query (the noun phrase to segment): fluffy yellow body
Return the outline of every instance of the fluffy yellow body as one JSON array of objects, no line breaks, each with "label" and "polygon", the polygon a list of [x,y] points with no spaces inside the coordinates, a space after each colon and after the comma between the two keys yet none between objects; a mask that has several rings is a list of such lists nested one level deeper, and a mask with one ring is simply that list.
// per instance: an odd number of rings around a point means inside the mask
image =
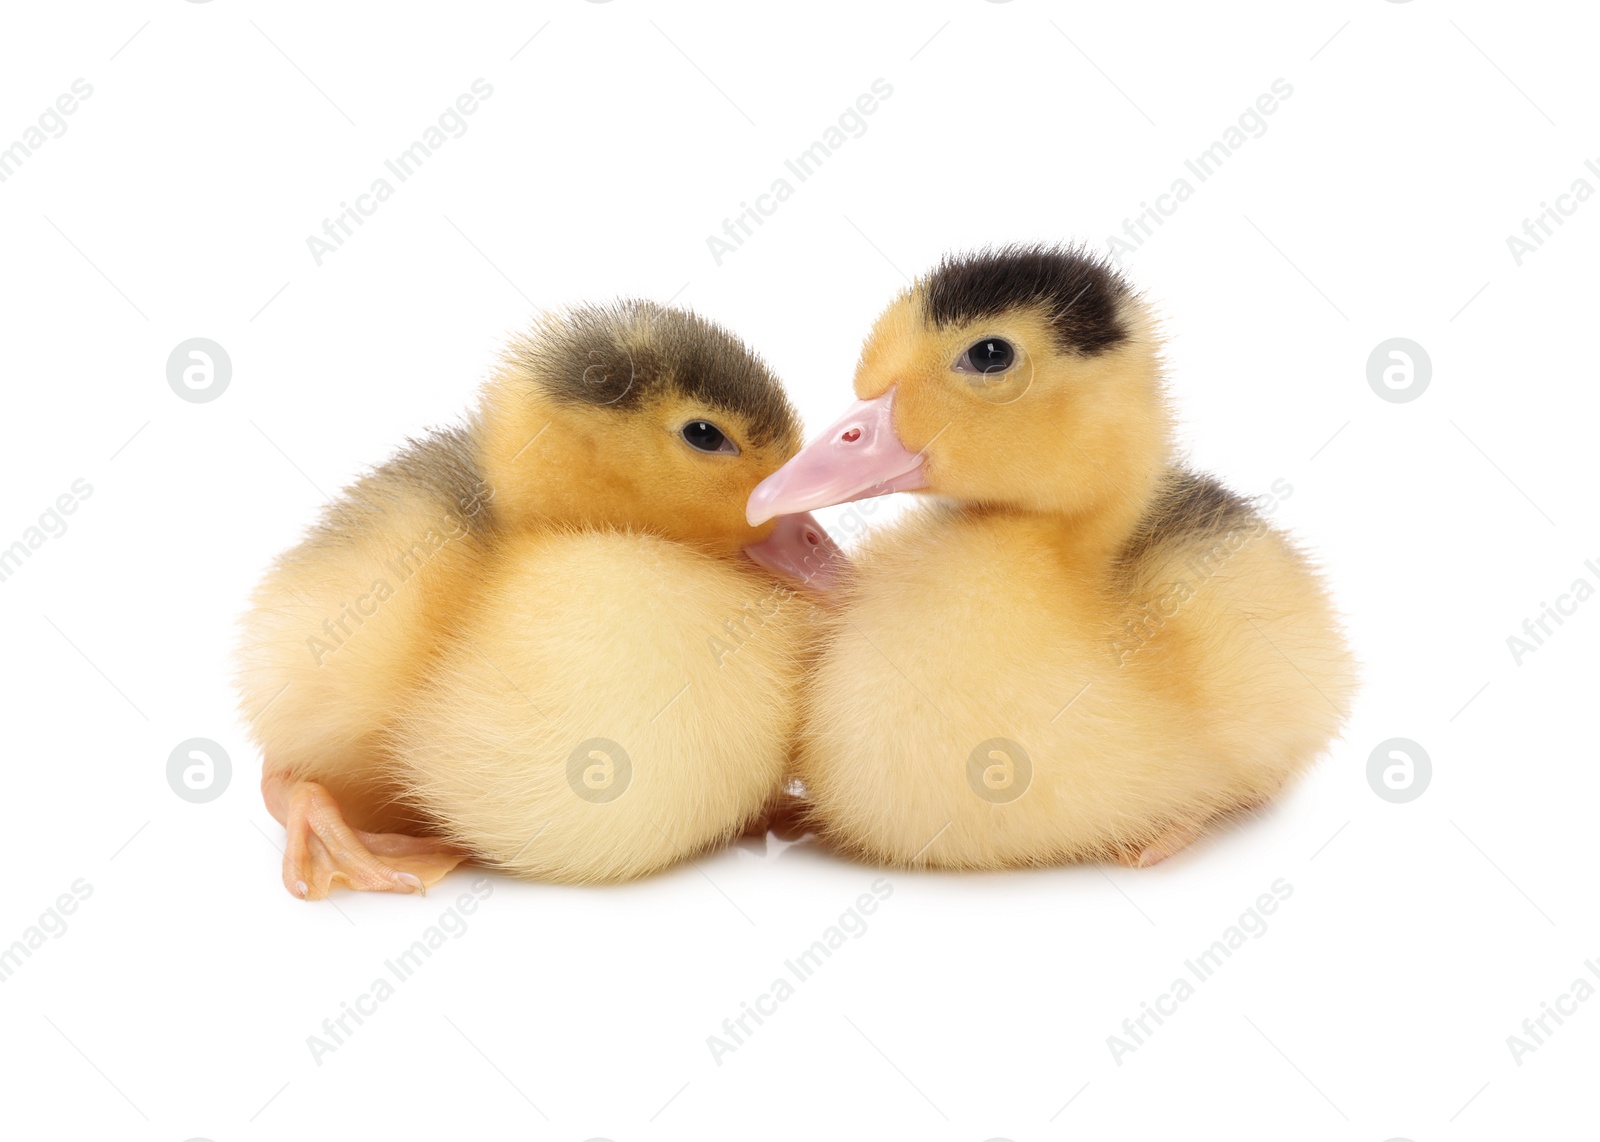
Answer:
[{"label": "fluffy yellow body", "polygon": [[263,790],[269,808],[288,829],[284,884],[298,897],[323,897],[333,885],[417,892],[468,856],[524,875],[571,881],[612,880],[646,873],[734,835],[778,793],[795,734],[802,656],[811,607],[742,554],[776,532],[746,523],[743,506],[752,488],[797,449],[800,424],[776,380],[744,346],[708,321],[643,302],[549,318],[531,335],[514,342],[469,426],[418,440],[347,490],[309,534],[270,569],[243,621],[239,681],[245,714],[264,753]]},{"label": "fluffy yellow body", "polygon": [[563,881],[619,880],[646,873],[724,841],[759,813],[782,786],[795,729],[803,636],[813,605],[756,571],[650,536],[592,532],[530,537],[515,543],[483,587],[483,596],[397,722],[390,752],[397,778],[451,839],[489,863],[524,876]]},{"label": "fluffy yellow body", "polygon": [[1131,856],[1174,829],[1195,831],[1220,813],[1265,802],[1324,749],[1345,716],[1353,683],[1350,662],[1319,582],[1300,555],[1258,519],[1199,544],[1170,548],[1126,582],[1084,579],[1063,560],[1053,520],[1033,515],[934,508],[880,538],[859,556],[857,577],[828,635],[809,690],[798,765],[820,820],[839,843],[873,860],[956,868],[988,868]]}]

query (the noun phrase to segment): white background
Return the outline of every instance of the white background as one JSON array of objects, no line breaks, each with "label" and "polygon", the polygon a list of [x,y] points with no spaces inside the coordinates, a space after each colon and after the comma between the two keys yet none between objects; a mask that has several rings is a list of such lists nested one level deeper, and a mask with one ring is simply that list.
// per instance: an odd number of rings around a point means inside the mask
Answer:
[{"label": "white background", "polygon": [[[1595,881],[1594,669],[1600,601],[1589,601],[1518,665],[1505,641],[1600,559],[1593,505],[1595,260],[1600,204],[1586,202],[1519,267],[1505,241],[1600,158],[1591,12],[1584,6],[1342,0],[1293,5],[807,4],[326,5],[145,2],[11,6],[0,30],[0,148],[82,76],[94,93],[0,188],[5,398],[0,547],[18,539],[79,478],[94,492],[1,588],[7,765],[0,943],[17,939],[80,877],[93,893],[0,988],[4,1133],[48,1138],[744,1137],[1480,1139],[1592,1136],[1600,1000],[1586,1003],[1519,1065],[1506,1042],[1600,957]],[[696,306],[767,354],[817,429],[845,403],[860,338],[892,294],[945,251],[1010,240],[1082,239],[1099,248],[1281,76],[1294,94],[1125,264],[1168,320],[1172,384],[1193,461],[1249,494],[1292,483],[1278,514],[1324,561],[1366,681],[1344,740],[1282,804],[1150,871],[1087,867],[984,877],[891,873],[892,896],[853,939],[720,1066],[705,1043],[881,875],[814,847],[748,844],[624,888],[580,890],[498,880],[466,930],[318,1066],[306,1045],[480,875],[464,869],[425,899],[349,894],[308,906],[281,889],[277,828],[258,801],[259,760],[234,712],[227,657],[248,588],[336,490],[409,434],[460,415],[505,336],[539,307],[629,293]],[[495,89],[467,125],[319,268],[305,242],[480,76]],[[893,97],[737,251],[716,264],[705,242],[881,76]],[[1279,877],[1294,893],[1249,943],[1120,1066],[1106,1043]],[[180,401],[164,377],[171,348],[196,335],[221,342],[233,360],[232,385],[212,404]],[[187,804],[167,787],[167,754],[189,737],[214,738],[233,758],[232,786],[210,804]],[[1366,383],[1368,353],[1396,335],[1426,347],[1434,379],[1415,402],[1382,401]],[[1391,805],[1367,785],[1368,754],[1397,735],[1427,750],[1434,778],[1416,801]]]}]

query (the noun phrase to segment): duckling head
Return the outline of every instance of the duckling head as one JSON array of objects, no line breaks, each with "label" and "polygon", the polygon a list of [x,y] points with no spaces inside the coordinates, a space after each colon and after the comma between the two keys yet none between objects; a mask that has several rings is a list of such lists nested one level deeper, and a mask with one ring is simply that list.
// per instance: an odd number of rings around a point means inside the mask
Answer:
[{"label": "duckling head", "polygon": [[536,518],[562,526],[606,526],[650,532],[726,556],[743,550],[771,570],[823,586],[838,552],[810,516],[748,522],[743,508],[753,489],[797,452],[801,424],[781,385],[759,357],[724,329],[690,312],[645,301],[624,301],[612,305],[587,307],[544,318],[531,334],[514,340],[486,393],[481,426],[488,482],[504,519]]},{"label": "duckling head", "polygon": [[1117,271],[1102,260],[1077,248],[1010,247],[947,260],[899,296],[878,319],[865,344],[853,383],[858,399],[847,412],[754,492],[746,510],[751,521],[897,491],[924,490],[966,502],[1072,515],[1146,499],[1170,453],[1170,422],[1160,378],[1159,346],[1152,316]]}]

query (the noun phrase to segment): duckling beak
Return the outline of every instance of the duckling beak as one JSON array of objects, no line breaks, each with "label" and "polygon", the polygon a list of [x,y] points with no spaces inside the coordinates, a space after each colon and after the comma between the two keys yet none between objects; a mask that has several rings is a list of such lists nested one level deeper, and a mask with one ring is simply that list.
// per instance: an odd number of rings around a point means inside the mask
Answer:
[{"label": "duckling beak", "polygon": [[855,402],[842,417],[754,489],[747,505],[747,519],[753,526],[782,514],[795,513],[890,493],[927,488],[922,454],[909,451],[897,436],[893,424],[893,387],[875,399]]},{"label": "duckling beak", "polygon": [[744,548],[745,554],[762,567],[781,576],[798,581],[801,585],[820,591],[827,591],[836,584],[847,563],[844,553],[809,513],[779,516],[772,532],[763,542]]}]

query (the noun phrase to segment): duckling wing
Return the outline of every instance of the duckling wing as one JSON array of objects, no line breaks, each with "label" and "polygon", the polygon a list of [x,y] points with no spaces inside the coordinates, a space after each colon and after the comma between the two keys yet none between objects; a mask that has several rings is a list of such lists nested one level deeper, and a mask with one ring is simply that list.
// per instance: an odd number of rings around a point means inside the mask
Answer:
[{"label": "duckling wing", "polygon": [[270,773],[325,784],[358,828],[389,831],[404,827],[409,815],[390,802],[390,791],[376,771],[381,758],[380,735],[478,577],[497,532],[492,491],[477,473],[473,429],[461,427],[414,441],[388,462],[361,478],[329,506],[302,542],[278,559],[256,591],[246,616],[238,656],[238,682],[243,709]]}]

